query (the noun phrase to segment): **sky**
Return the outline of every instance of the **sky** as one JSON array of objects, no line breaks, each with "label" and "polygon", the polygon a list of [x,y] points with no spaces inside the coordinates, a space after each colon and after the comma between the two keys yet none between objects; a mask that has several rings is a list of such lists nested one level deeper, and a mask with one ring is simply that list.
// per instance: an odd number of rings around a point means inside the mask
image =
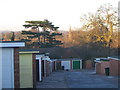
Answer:
[{"label": "sky", "polygon": [[0,31],[17,31],[24,30],[24,28],[25,27],[21,26],[25,24],[25,21],[34,20],[42,20],[47,19],[53,23],[54,25],[59,27],[59,30],[68,30],[70,26],[73,28],[78,28],[81,26],[80,17],[85,14],[90,13],[95,13],[98,7],[99,7],[102,5],[109,3],[115,7],[116,7],[117,9],[119,0],[0,0]]}]

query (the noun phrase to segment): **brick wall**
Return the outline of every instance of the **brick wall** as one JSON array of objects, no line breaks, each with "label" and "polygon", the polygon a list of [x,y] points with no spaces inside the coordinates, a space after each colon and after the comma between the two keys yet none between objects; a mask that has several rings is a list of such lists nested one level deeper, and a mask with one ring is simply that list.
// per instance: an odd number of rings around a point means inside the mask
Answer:
[{"label": "brick wall", "polygon": [[50,65],[49,61],[46,61],[46,76],[49,76],[50,72],[49,63]]},{"label": "brick wall", "polygon": [[113,76],[120,75],[120,70],[119,72],[120,65],[120,61],[116,60],[110,59],[110,75]]},{"label": "brick wall", "polygon": [[19,53],[18,48],[14,48],[14,87],[16,88],[20,88],[20,84],[19,73]]},{"label": "brick wall", "polygon": [[120,60],[118,60],[118,74],[120,77]]},{"label": "brick wall", "polygon": [[91,60],[87,60],[85,63],[86,69],[92,69],[93,68],[92,65],[92,61]]},{"label": "brick wall", "polygon": [[36,55],[34,54],[32,54],[33,62],[33,87],[36,88]]},{"label": "brick wall", "polygon": [[53,61],[52,64],[52,71],[55,71],[55,61]]},{"label": "brick wall", "polygon": [[61,70],[61,61],[56,61],[56,70]]},{"label": "brick wall", "polygon": [[101,74],[101,63],[98,63],[97,61],[96,65],[95,69],[96,67],[96,72],[97,74]]},{"label": "brick wall", "polygon": [[72,60],[70,60],[70,68],[72,71]]},{"label": "brick wall", "polygon": [[101,61],[101,74],[104,74],[105,76],[105,68],[110,67],[110,62],[108,61]]},{"label": "brick wall", "polygon": [[46,70],[47,66],[47,62],[48,61],[44,60],[44,77],[47,77],[47,70],[46,72],[47,68]]}]

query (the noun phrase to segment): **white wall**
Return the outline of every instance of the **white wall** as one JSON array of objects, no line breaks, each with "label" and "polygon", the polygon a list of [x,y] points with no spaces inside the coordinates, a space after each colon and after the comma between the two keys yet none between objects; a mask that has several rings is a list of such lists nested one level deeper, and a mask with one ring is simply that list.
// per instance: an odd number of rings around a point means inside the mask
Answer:
[{"label": "white wall", "polygon": [[82,60],[80,60],[80,69],[82,69],[82,64],[83,66],[82,61]]},{"label": "white wall", "polygon": [[[0,72],[2,72],[2,48],[0,48]],[[0,90],[2,89],[2,73],[0,73]]]},{"label": "white wall", "polygon": [[60,65],[64,66],[65,71],[67,69],[71,70],[70,69],[70,61],[62,61],[62,64]]},{"label": "white wall", "polygon": [[42,60],[41,62],[41,57],[45,55],[36,55],[36,60],[39,60],[39,81],[42,81],[42,74],[41,71],[42,73],[41,68],[41,64]]},{"label": "white wall", "polygon": [[2,48],[2,88],[14,88],[14,56],[13,58],[14,54],[13,56],[14,52],[14,49],[12,48]]}]

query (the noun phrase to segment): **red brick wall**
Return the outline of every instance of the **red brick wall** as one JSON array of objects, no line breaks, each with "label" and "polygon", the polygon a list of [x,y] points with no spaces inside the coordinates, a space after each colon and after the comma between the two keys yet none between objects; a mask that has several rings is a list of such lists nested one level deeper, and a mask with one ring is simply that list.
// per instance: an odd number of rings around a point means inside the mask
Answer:
[{"label": "red brick wall", "polygon": [[20,88],[20,84],[19,73],[19,53],[18,49],[20,48],[14,48],[14,87],[16,88]]},{"label": "red brick wall", "polygon": [[110,59],[110,75],[114,76],[119,75],[120,75],[120,71],[118,70],[120,67],[120,61],[116,60]]},{"label": "red brick wall", "polygon": [[36,55],[34,54],[32,54],[33,58],[32,56],[33,60],[33,87],[36,88]]},{"label": "red brick wall", "polygon": [[61,70],[61,61],[56,61],[56,70]]},{"label": "red brick wall", "polygon": [[46,61],[46,76],[48,76],[48,61]]},{"label": "red brick wall", "polygon": [[55,72],[57,69],[57,61],[55,61]]},{"label": "red brick wall", "polygon": [[85,64],[87,70],[88,69],[92,69],[93,68],[92,65],[92,61],[91,60],[87,60]]},{"label": "red brick wall", "polygon": [[52,71],[55,71],[55,61],[53,61],[52,64]]},{"label": "red brick wall", "polygon": [[70,67],[72,71],[72,60],[70,60]]},{"label": "red brick wall", "polygon": [[120,77],[120,60],[118,60],[118,74]]},{"label": "red brick wall", "polygon": [[110,62],[108,61],[101,61],[101,74],[105,74],[105,68],[110,67]]},{"label": "red brick wall", "polygon": [[101,74],[101,63],[96,63],[96,72],[97,74]]},{"label": "red brick wall", "polygon": [[42,60],[44,61],[44,70],[43,74],[44,72],[44,77],[48,76],[47,75],[47,61],[46,60]]},{"label": "red brick wall", "polygon": [[49,66],[50,62],[48,61],[46,61],[46,76],[49,76],[50,72],[50,67]]}]

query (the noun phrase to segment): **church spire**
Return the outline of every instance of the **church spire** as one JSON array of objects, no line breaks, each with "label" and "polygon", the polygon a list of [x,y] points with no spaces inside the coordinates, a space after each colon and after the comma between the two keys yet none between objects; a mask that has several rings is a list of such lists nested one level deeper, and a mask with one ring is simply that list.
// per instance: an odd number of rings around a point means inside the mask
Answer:
[{"label": "church spire", "polygon": [[70,25],[69,30],[68,38],[71,42],[72,38],[72,30]]}]

